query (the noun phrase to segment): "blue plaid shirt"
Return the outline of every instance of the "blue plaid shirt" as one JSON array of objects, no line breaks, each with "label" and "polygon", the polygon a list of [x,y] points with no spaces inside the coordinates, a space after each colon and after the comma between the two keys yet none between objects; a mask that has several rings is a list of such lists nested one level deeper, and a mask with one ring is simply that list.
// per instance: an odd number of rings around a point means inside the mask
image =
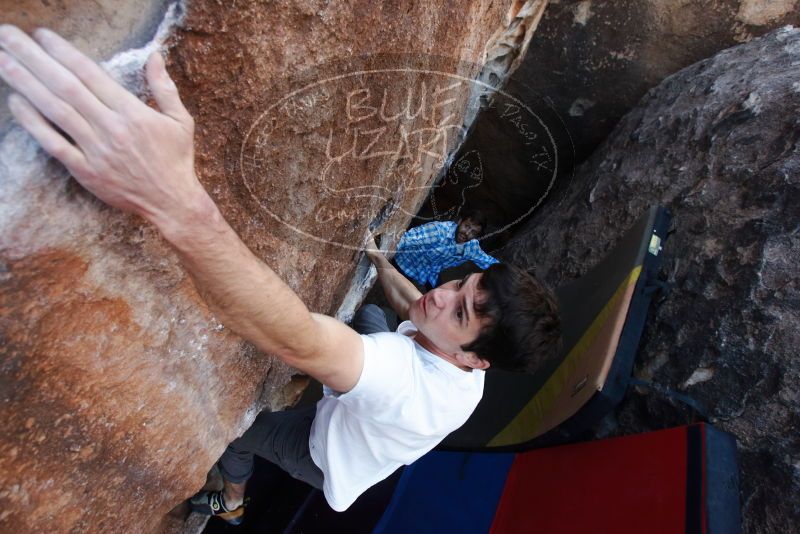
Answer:
[{"label": "blue plaid shirt", "polygon": [[478,240],[474,239],[464,243],[457,243],[455,239],[457,223],[450,221],[428,223],[411,229],[403,235],[398,245],[395,261],[402,271],[410,278],[423,286],[426,282],[436,286],[440,271],[471,261],[483,270],[499,261],[481,250]]}]

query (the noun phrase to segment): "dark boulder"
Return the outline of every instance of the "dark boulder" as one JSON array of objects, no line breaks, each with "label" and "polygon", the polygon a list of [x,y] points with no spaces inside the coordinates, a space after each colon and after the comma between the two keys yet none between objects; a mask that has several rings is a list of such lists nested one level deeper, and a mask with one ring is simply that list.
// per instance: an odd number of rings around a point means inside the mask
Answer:
[{"label": "dark boulder", "polygon": [[[525,103],[531,112],[521,114],[528,132],[520,133],[520,118],[507,105],[507,96],[478,115],[471,135],[454,161],[464,158],[482,167],[480,185],[465,188],[464,182],[446,183],[438,189],[425,214],[441,213],[464,202],[485,208],[494,224],[493,230],[514,230],[517,220],[547,192],[555,172],[565,181],[575,163],[580,163],[609,135],[621,117],[634,107],[647,91],[675,72],[731,46],[742,43],[787,24],[800,25],[800,10],[796,1],[736,0],[620,0],[612,2],[585,0],[550,1],[521,65],[506,82],[506,91]],[[503,242],[506,231],[487,243],[490,249]]]},{"label": "dark boulder", "polygon": [[564,0],[550,4],[540,24],[536,37],[512,81],[523,84],[550,102],[565,123],[574,143],[578,160],[583,160],[611,131],[622,116],[633,108],[646,91],[661,82],[666,76],[731,46],[748,41],[783,25],[800,23],[800,11],[794,1],[734,0],[697,0],[690,2],[679,0],[626,0],[611,2]]},{"label": "dark boulder", "polygon": [[[670,296],[652,311],[639,351],[635,375],[690,395],[706,405],[714,423],[737,436],[741,455],[741,491],[745,532],[795,533],[800,520],[800,397],[798,348],[800,343],[800,141],[800,30],[785,27],[692,65],[671,76],[646,94],[637,107],[623,118],[606,142],[578,169],[569,184],[544,206],[500,253],[504,259],[530,267],[554,287],[583,273],[606,253],[641,212],[654,203],[668,206],[674,213],[674,234],[667,242],[662,276],[674,286]],[[627,434],[686,423],[695,416],[686,408],[645,390],[631,393],[605,427],[604,435]]]}]

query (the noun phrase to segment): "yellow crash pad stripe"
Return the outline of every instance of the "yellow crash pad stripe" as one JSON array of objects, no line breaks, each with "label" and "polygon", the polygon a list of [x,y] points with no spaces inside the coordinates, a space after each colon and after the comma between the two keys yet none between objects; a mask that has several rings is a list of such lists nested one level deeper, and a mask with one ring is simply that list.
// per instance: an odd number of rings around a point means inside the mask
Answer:
[{"label": "yellow crash pad stripe", "polygon": [[560,393],[566,385],[567,380],[571,377],[581,358],[608,320],[611,312],[615,307],[618,301],[631,285],[635,284],[640,275],[642,266],[635,267],[618,288],[550,378],[545,383],[536,394],[509,423],[506,427],[490,440],[487,446],[494,447],[509,445],[526,441],[534,437],[545,416],[549,412]]}]

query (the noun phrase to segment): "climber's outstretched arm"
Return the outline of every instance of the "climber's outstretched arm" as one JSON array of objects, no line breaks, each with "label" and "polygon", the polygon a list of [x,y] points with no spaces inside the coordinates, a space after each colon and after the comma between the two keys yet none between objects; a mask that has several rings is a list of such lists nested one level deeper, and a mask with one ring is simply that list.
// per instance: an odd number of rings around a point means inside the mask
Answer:
[{"label": "climber's outstretched arm", "polygon": [[159,110],[150,108],[112,79],[96,64],[55,33],[38,29],[33,39],[16,27],[3,24],[0,28],[0,76],[15,92],[9,98],[9,107],[16,120],[89,191],[111,206],[142,216],[156,226],[177,251],[205,299],[226,325],[265,351],[272,353],[338,391],[347,391],[357,383],[363,364],[363,345],[358,335],[345,325],[333,319],[310,313],[302,301],[270,268],[253,255],[232,229],[195,176],[193,143],[194,121],[182,103],[160,55],[154,53],[146,64],[146,76]]},{"label": "climber's outstretched arm", "polygon": [[376,267],[379,281],[390,305],[401,320],[409,319],[409,308],[422,297],[422,293],[401,273],[389,262],[372,239],[365,247],[365,252],[368,258]]}]

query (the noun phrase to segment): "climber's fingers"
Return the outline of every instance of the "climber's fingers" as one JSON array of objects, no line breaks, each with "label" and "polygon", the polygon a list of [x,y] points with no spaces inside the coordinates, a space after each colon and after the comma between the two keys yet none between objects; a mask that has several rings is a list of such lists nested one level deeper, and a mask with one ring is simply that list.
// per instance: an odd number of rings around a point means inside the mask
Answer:
[{"label": "climber's fingers", "polygon": [[72,106],[54,95],[44,85],[13,57],[0,50],[0,77],[16,91],[21,94],[46,117],[74,139],[77,143],[85,145],[92,143],[96,136],[92,128],[80,113],[75,110]]},{"label": "climber's fingers", "polygon": [[33,33],[33,37],[48,54],[80,80],[90,92],[94,95],[108,108],[119,111],[126,109],[132,106],[142,106],[141,101],[114,80],[96,63],[81,52],[72,44],[51,30],[40,28]]},{"label": "climber's fingers", "polygon": [[[18,28],[10,25],[1,25],[0,30],[0,45],[8,57],[1,64],[4,80],[17,91],[26,96],[29,101],[60,127],[72,135],[71,129],[78,129],[78,134],[85,123],[92,126],[97,130],[104,130],[115,120],[114,113],[93,94],[87,88],[75,75],[52,57],[24,32]],[[81,116],[83,121],[77,121],[74,112]],[[49,114],[53,110],[57,113],[56,119]],[[76,136],[75,141],[81,142]]]},{"label": "climber's fingers", "polygon": [[381,252],[377,243],[376,236],[371,235],[367,240],[364,246],[364,252]]},{"label": "climber's fingers", "polygon": [[[130,103],[114,104],[113,110],[92,91],[97,91],[110,99],[114,98],[116,85],[107,75],[90,72],[83,61],[67,54],[69,69],[52,57],[33,40],[17,28],[3,24],[0,28],[0,75],[20,96],[13,97],[9,103],[17,120],[36,138],[49,153],[64,163],[76,179],[89,191],[110,205],[155,220],[168,221],[174,213],[204,194],[194,171],[193,122],[188,114],[179,121],[169,113],[186,113],[177,96],[177,90],[161,86],[155,88],[159,102],[169,112],[160,114],[123,89],[117,96]],[[39,32],[36,37],[54,50],[61,49],[59,42],[50,39],[52,32]],[[155,71],[154,83],[162,84],[168,77]],[[76,68],[92,90],[70,70]]]},{"label": "climber's fingers", "polygon": [[8,99],[9,108],[12,114],[19,124],[29,132],[45,151],[62,162],[72,171],[85,167],[86,163],[84,156],[79,149],[70,143],[47,122],[31,103],[19,94],[11,94]]},{"label": "climber's fingers", "polygon": [[190,128],[193,126],[193,118],[183,104],[181,100],[176,86],[170,77],[163,58],[158,52],[154,52],[148,59],[146,66],[146,75],[149,86],[160,110],[165,114]]}]

